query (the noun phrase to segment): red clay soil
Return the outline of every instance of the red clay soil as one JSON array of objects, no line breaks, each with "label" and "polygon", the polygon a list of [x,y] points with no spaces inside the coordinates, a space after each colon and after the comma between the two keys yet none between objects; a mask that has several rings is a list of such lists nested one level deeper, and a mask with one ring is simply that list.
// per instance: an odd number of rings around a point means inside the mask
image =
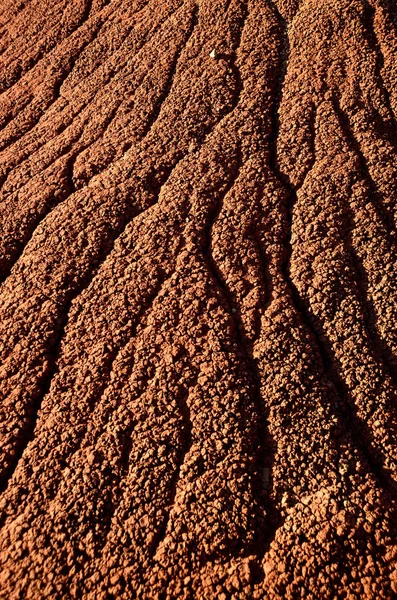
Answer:
[{"label": "red clay soil", "polygon": [[397,10],[395,0],[2,0],[0,7],[0,343],[1,499],[0,504],[1,598],[8,599],[350,599],[389,599],[396,597],[397,385]]}]

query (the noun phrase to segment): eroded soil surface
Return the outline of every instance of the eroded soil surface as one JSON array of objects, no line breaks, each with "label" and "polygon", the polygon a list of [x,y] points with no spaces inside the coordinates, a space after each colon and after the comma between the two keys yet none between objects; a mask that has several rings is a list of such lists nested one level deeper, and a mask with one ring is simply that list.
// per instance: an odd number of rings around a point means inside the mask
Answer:
[{"label": "eroded soil surface", "polygon": [[396,572],[397,408],[397,10],[395,0],[2,0],[0,7],[0,353],[1,597],[9,599],[77,598],[330,599],[392,599],[397,592]]}]

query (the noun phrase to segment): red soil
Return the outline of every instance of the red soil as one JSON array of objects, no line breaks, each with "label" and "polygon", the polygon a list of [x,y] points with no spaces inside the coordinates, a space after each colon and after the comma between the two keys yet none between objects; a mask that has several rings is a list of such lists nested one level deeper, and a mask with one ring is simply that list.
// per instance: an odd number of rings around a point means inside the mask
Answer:
[{"label": "red soil", "polygon": [[396,568],[397,410],[397,157],[397,10],[395,0],[3,0],[0,7],[0,244],[1,598],[50,598],[361,599],[391,599],[397,592]]}]

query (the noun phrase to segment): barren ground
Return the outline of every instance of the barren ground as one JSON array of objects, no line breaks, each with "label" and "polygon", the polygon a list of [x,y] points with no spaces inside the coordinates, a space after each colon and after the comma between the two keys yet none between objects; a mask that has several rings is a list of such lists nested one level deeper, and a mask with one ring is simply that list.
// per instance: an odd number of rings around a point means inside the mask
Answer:
[{"label": "barren ground", "polygon": [[0,506],[1,598],[8,599],[310,599],[391,599],[396,595],[397,380],[397,6],[394,0],[3,0],[0,4]]}]

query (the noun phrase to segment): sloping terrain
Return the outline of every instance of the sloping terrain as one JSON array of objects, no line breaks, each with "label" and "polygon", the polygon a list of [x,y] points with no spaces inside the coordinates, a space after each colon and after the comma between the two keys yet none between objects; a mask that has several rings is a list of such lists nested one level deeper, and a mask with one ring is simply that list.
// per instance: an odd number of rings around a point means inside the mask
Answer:
[{"label": "sloping terrain", "polygon": [[392,0],[4,0],[0,3],[0,490],[1,598],[10,599],[180,599],[392,599],[397,593],[396,493],[397,487],[397,5]]}]

